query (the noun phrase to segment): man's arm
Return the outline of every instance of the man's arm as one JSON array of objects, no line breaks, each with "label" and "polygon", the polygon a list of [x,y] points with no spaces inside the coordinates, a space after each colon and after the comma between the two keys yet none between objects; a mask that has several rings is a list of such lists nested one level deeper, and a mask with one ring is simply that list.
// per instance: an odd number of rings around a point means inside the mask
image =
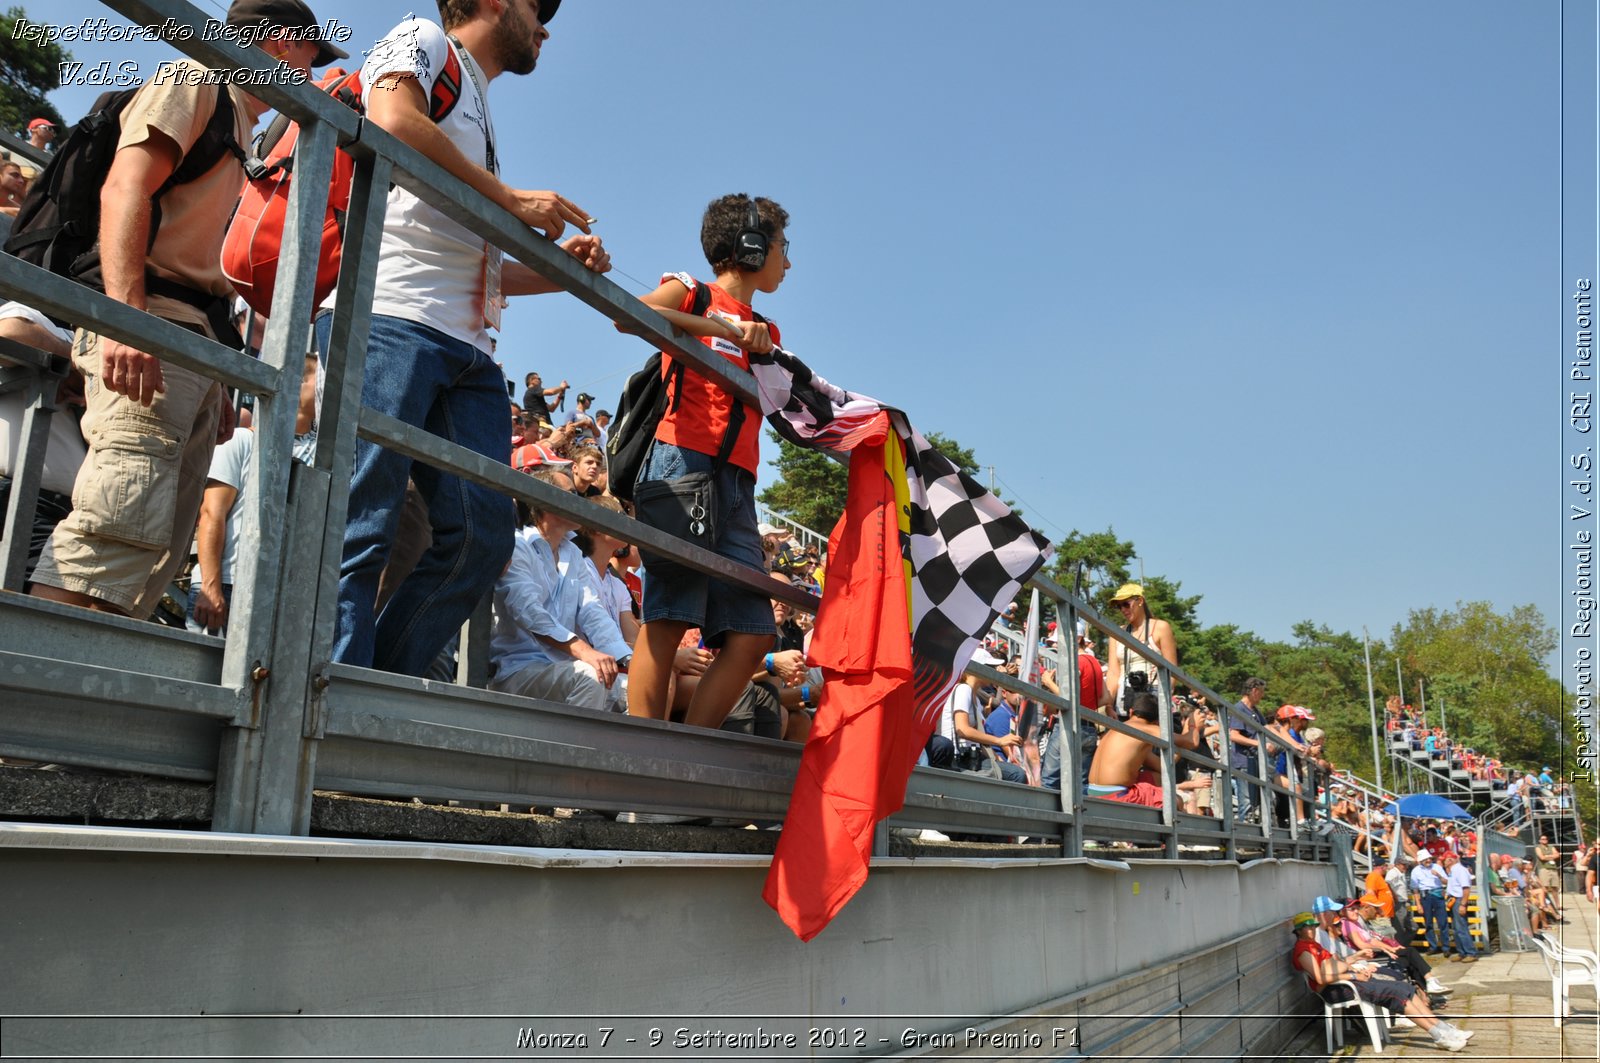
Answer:
[{"label": "man's arm", "polygon": [[490,201],[508,210],[526,225],[543,231],[550,239],[558,239],[568,223],[587,234],[590,230],[585,211],[556,192],[511,189],[483,166],[467,158],[429,116],[428,98],[416,76],[392,71],[381,77],[368,94],[366,116],[399,140],[428,157]]},{"label": "man's arm", "polygon": [[[146,309],[145,274],[151,217],[151,199],[181,161],[182,151],[177,142],[152,127],[146,140],[117,150],[101,191],[100,254],[105,290],[110,297],[141,310]],[[100,343],[102,380],[107,388],[149,407],[156,393],[165,391],[159,358],[104,336]]]},{"label": "man's arm", "polygon": [[[502,293],[508,296],[545,294],[562,290],[559,286],[520,262],[508,259],[503,263],[501,279]],[[559,246],[577,259],[589,270],[599,273],[609,272],[611,266],[609,253],[605,249],[600,238],[592,235],[577,235],[562,241]],[[545,389],[545,395],[559,394],[566,389]]]},{"label": "man's arm", "polygon": [[219,629],[227,623],[228,605],[222,593],[221,569],[228,517],[238,493],[237,487],[215,480],[208,480],[203,497],[196,538],[197,552],[202,581],[194,602],[193,610],[195,622],[205,629]]}]

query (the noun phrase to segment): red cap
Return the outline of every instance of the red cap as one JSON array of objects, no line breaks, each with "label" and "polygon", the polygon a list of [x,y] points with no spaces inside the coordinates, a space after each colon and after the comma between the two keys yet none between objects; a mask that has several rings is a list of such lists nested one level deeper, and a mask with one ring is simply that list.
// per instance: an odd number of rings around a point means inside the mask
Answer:
[{"label": "red cap", "polygon": [[36,128],[43,127],[55,128],[55,123],[44,117],[37,117],[30,121],[27,128],[31,131]]},{"label": "red cap", "polygon": [[519,471],[523,471],[543,465],[564,466],[573,464],[569,459],[562,458],[549,446],[539,443],[531,443],[516,447],[511,456],[511,466]]}]

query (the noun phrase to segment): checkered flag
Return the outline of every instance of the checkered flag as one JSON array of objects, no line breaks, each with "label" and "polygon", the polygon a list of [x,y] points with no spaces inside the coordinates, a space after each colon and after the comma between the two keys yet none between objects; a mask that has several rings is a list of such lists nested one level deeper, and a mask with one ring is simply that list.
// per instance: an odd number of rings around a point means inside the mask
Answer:
[{"label": "checkered flag", "polygon": [[768,355],[749,355],[764,414],[779,435],[802,447],[848,452],[880,411],[887,411],[904,443],[910,504],[910,537],[903,537],[902,548],[911,566],[911,632],[914,661],[914,699],[918,725],[935,721],[943,701],[1001,611],[1050,557],[1049,542],[1026,525],[1004,502],[954,465],[911,426],[904,414],[868,397],[832,385],[787,351],[776,350]]}]

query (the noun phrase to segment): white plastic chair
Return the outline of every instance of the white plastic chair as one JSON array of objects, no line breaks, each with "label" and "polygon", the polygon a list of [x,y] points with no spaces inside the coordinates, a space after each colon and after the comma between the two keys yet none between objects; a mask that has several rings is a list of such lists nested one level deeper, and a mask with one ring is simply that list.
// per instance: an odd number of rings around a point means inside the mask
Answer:
[{"label": "white plastic chair", "polygon": [[1589,985],[1595,989],[1597,1005],[1600,1005],[1600,966],[1588,950],[1564,950],[1552,939],[1543,934],[1532,934],[1529,938],[1539,950],[1551,979],[1553,1026],[1560,1028],[1563,1018],[1571,1016],[1570,991],[1573,986]]},{"label": "white plastic chair", "polygon": [[1332,1055],[1336,1045],[1343,1048],[1344,1042],[1343,1024],[1348,1010],[1354,1008],[1359,1010],[1372,1044],[1374,1054],[1382,1056],[1388,1017],[1380,1006],[1361,998],[1354,983],[1345,979],[1326,985],[1325,990],[1335,985],[1350,986],[1352,999],[1335,1004],[1319,996],[1324,1005],[1324,1023],[1327,1054]]},{"label": "white plastic chair", "polygon": [[1552,948],[1556,955],[1564,959],[1575,958],[1585,963],[1592,971],[1600,971],[1600,957],[1593,951],[1575,947],[1564,946],[1560,940],[1542,931],[1540,935]]}]

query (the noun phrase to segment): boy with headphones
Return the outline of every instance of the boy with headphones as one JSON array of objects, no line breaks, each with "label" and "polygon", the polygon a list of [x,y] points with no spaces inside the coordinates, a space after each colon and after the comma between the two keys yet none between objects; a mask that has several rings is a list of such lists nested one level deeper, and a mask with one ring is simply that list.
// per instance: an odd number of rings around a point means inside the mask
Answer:
[{"label": "boy with headphones", "polygon": [[[642,625],[630,666],[629,713],[664,720],[669,713],[668,688],[675,656],[685,632],[700,627],[704,645],[720,651],[698,684],[684,719],[689,724],[717,729],[773,647],[775,630],[770,602],[765,596],[714,580],[702,573],[676,566],[656,574],[645,568]],[[787,213],[773,200],[737,194],[714,199],[704,213],[700,242],[716,281],[701,283],[687,273],[669,274],[643,301],[742,370],[750,371],[748,352],[767,353],[780,341],[777,327],[757,314],[751,305],[756,293],[775,293],[788,271]],[[717,538],[710,548],[723,557],[762,570],[766,559],[756,517],[754,494],[761,416],[687,365],[675,386],[669,385],[666,407],[639,481],[668,480],[696,472],[714,472]],[[701,284],[711,297],[703,317],[690,312]],[[663,351],[663,380],[673,381],[673,356]]]}]

